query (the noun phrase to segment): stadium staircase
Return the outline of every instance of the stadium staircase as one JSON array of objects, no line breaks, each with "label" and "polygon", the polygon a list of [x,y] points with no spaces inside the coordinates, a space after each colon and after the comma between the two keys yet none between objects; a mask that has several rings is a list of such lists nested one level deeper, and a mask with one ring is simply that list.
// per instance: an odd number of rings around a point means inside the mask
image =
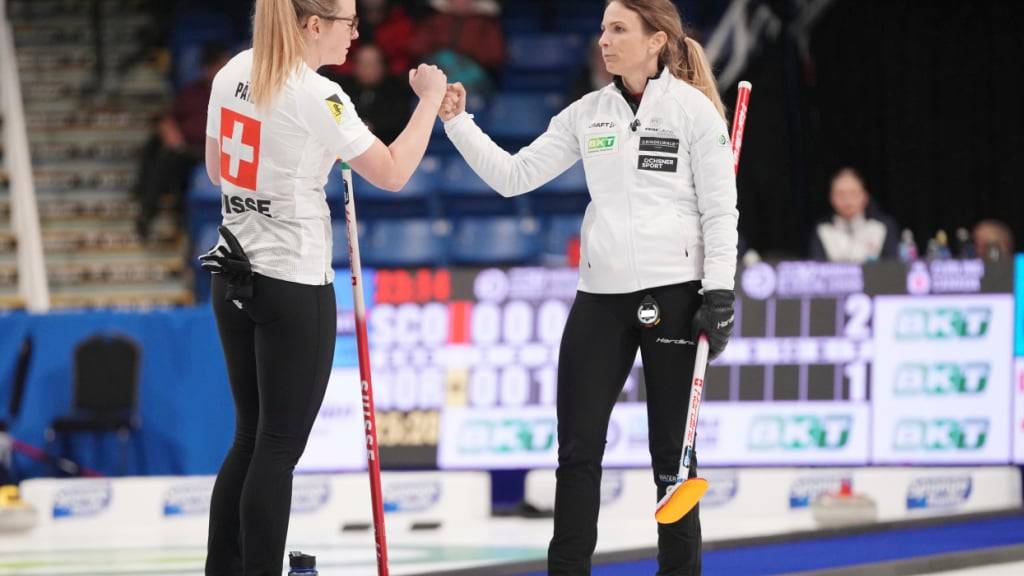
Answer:
[{"label": "stadium staircase", "polygon": [[[146,27],[145,0],[100,0],[104,70],[98,73],[92,2],[64,0],[9,0],[7,10],[13,27],[52,303],[53,307],[137,307],[185,304],[192,302],[190,274],[184,260],[187,241],[165,209],[158,218],[148,241],[143,242],[134,228],[138,207],[132,195],[140,149],[149,136],[154,117],[169,101],[170,89],[157,65],[146,61],[120,72],[123,63],[138,51],[140,34]],[[10,228],[10,205],[5,174],[0,171],[0,307],[13,302],[17,291],[16,240]]]}]

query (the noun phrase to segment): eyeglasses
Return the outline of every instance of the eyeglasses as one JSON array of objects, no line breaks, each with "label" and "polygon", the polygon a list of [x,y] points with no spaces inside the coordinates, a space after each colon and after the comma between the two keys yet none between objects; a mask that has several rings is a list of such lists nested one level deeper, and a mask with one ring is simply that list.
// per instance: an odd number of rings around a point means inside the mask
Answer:
[{"label": "eyeglasses", "polygon": [[319,15],[321,19],[332,21],[345,21],[349,23],[350,32],[354,31],[358,28],[359,20],[359,15],[354,15],[350,17],[340,17]]}]

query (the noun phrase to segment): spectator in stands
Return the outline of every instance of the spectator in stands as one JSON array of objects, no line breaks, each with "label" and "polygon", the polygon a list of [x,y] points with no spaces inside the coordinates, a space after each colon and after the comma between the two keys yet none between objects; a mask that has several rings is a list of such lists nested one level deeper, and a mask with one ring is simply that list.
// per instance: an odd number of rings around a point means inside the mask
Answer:
[{"label": "spectator in stands", "polygon": [[385,0],[361,0],[360,7],[362,17],[360,31],[362,42],[375,44],[385,53],[391,75],[406,74],[411,62],[408,43],[415,30],[415,23],[406,13],[404,7]]},{"label": "spectator in stands", "polygon": [[446,77],[436,66],[421,65],[406,76],[419,102],[405,130],[388,146],[369,131],[351,100],[338,84],[316,73],[322,65],[344,63],[353,39],[358,37],[355,0],[256,0],[253,22],[253,47],[234,57],[214,78],[206,130],[205,166],[211,181],[220,187],[223,200],[221,241],[199,259],[211,273],[212,302],[235,406],[234,441],[218,473],[210,503],[206,575],[281,576],[290,512],[294,468],[302,455],[328,386],[337,331],[332,261],[332,218],[323,187],[338,158],[343,158],[355,172],[377,187],[397,192],[406,184],[423,158],[446,87]]},{"label": "spectator in stands", "polygon": [[352,100],[363,120],[374,134],[384,142],[393,142],[401,132],[409,118],[412,94],[408,88],[408,84],[389,74],[386,57],[381,48],[374,44],[363,44],[355,53],[353,75],[337,79]]},{"label": "spectator in stands", "polygon": [[437,11],[419,24],[409,46],[413,55],[424,61],[435,64],[442,68],[451,82],[458,82],[474,93],[483,95],[490,92],[499,76],[499,70],[505,59],[505,42],[498,16],[501,7],[493,0],[431,0],[430,4]]},{"label": "spectator in stands", "polygon": [[[465,90],[458,84],[451,86],[441,110],[447,135],[472,169],[503,197],[516,196],[538,188],[582,160],[591,198],[582,223],[579,287],[561,338],[557,379],[558,463],[553,535],[548,552],[548,573],[554,576],[589,574],[597,537],[601,468],[612,408],[640,350],[647,390],[648,438],[658,499],[678,482],[684,432],[683,427],[700,337],[706,336],[712,360],[724,350],[732,332],[738,219],[735,175],[724,110],[709,63],[700,44],[684,32],[678,10],[670,0],[609,0],[605,8],[600,43],[605,64],[614,82],[577,100],[551,119],[547,131],[513,156],[494,143],[465,111]],[[699,574],[701,563],[699,509],[691,508],[685,515],[658,525],[658,574]],[[688,477],[696,476],[696,454],[691,453]]]},{"label": "spectator in stands", "polygon": [[588,52],[588,63],[580,72],[573,86],[568,101],[578,100],[588,93],[605,87],[613,81],[613,75],[608,72],[605,66],[598,38],[594,38],[590,44],[591,48]]},{"label": "spectator in stands", "polygon": [[875,206],[859,173],[852,168],[846,167],[839,170],[831,179],[830,202],[834,212],[832,216],[818,223],[810,241],[810,255],[811,259],[837,262],[861,263],[883,259],[897,258],[899,254],[899,230],[894,220]]},{"label": "spectator in stands", "polygon": [[[359,40],[353,41],[351,53],[356,53],[364,43],[376,44],[384,53],[391,74],[399,76],[407,73],[412,59],[409,48],[409,40],[415,30],[415,21],[408,15],[406,7],[396,1],[386,0],[359,0],[360,23],[359,28]],[[325,65],[322,70],[325,75],[336,81],[353,73],[354,65],[353,58],[340,65]]]},{"label": "spectator in stands", "polygon": [[1008,225],[1001,221],[994,219],[987,219],[979,222],[972,228],[976,254],[981,258],[989,262],[1004,262],[1013,258],[1014,240],[1013,234]]},{"label": "spectator in stands", "polygon": [[135,191],[140,207],[136,230],[144,240],[149,237],[152,223],[158,211],[163,197],[172,196],[175,201],[179,227],[182,223],[184,215],[183,196],[188,184],[188,178],[194,168],[204,158],[206,116],[213,78],[226,62],[230,56],[225,47],[218,43],[210,43],[204,47],[202,60],[203,72],[202,77],[185,87],[177,94],[171,107],[159,118],[156,133],[142,150],[139,173]]}]

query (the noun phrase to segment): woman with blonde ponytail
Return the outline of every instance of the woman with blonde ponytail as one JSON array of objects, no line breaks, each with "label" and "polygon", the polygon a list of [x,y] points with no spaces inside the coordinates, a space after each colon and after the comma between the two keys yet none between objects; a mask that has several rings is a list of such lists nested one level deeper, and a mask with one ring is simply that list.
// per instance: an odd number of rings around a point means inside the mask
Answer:
[{"label": "woman with blonde ponytail", "polygon": [[[676,482],[683,441],[684,414],[688,405],[699,333],[707,335],[712,360],[724,350],[732,331],[738,217],[731,148],[722,105],[709,64],[699,43],[685,35],[679,12],[670,0],[607,0],[599,45],[612,83],[577,100],[551,120],[548,130],[513,156],[496,146],[465,112],[466,90],[458,83],[450,86],[441,110],[447,135],[470,165],[498,193],[510,197],[538,188],[582,159],[591,198],[582,222],[579,289],[566,323],[560,348],[557,386],[558,460],[554,531],[548,554],[549,575],[588,575],[596,541],[603,453],[613,407],[640,349],[647,397],[649,447],[653,466],[652,505]],[[701,571],[701,536],[697,507],[675,524],[658,526],[659,575],[695,575]],[[697,470],[694,456],[690,476]]]},{"label": "woman with blonde ponytail", "polygon": [[336,334],[336,312],[333,286],[331,218],[323,187],[338,157],[376,186],[396,191],[403,187],[421,160],[446,89],[446,76],[434,66],[422,65],[409,73],[409,83],[420,100],[405,130],[388,146],[371,133],[340,86],[315,72],[324,64],[343,64],[358,28],[355,0],[255,0],[252,47],[233,58],[215,77],[208,110],[206,165],[211,180],[222,188],[221,240],[200,260],[213,273],[212,300],[235,405],[235,438],[217,477],[211,501],[206,575],[281,576],[292,491],[292,472],[302,453],[325,394],[332,364]]}]

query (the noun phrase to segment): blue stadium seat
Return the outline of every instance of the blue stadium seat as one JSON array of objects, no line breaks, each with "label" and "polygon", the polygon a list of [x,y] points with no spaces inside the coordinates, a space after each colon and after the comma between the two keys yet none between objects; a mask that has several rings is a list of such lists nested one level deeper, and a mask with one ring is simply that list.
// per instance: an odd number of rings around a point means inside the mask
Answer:
[{"label": "blue stadium seat", "polygon": [[583,54],[583,40],[578,34],[518,34],[510,35],[507,40],[507,53],[506,66],[511,68],[539,70],[550,69],[562,69],[576,67],[582,62]]},{"label": "blue stadium seat", "polygon": [[213,184],[207,175],[204,164],[200,163],[194,170],[190,178],[188,188],[186,192],[186,206],[188,227],[190,234],[193,238],[198,238],[201,229],[209,223],[219,224],[221,219],[221,192],[220,187]]},{"label": "blue stadium seat", "polygon": [[192,239],[191,257],[188,263],[194,272],[193,292],[197,302],[204,302],[209,300],[211,279],[209,273],[201,268],[198,257],[208,251],[219,242],[218,226],[220,221],[212,222],[205,222],[196,227]]},{"label": "blue stadium seat", "polygon": [[365,238],[360,234],[360,255],[364,266],[381,268],[389,267],[441,266],[447,262],[447,222],[425,218],[407,219],[395,219],[379,220],[369,223]]},{"label": "blue stadium seat", "polygon": [[555,266],[564,266],[568,263],[567,252],[570,241],[580,237],[583,215],[579,214],[554,216],[547,219],[544,224],[542,253],[541,262],[546,265]]},{"label": "blue stadium seat", "polygon": [[[415,172],[402,190],[394,192],[378,188],[353,171],[353,184],[357,206],[357,214],[361,217],[422,217],[433,216],[438,212],[436,194],[444,161],[442,157],[426,155]],[[344,184],[340,168],[334,168],[329,177],[325,189],[332,212],[337,216],[341,216],[344,210],[343,199]]]},{"label": "blue stadium seat", "polygon": [[200,77],[202,73],[201,59],[204,45],[209,42],[217,42],[230,47],[237,41],[235,28],[230,16],[223,12],[202,6],[193,5],[185,8],[179,8],[170,27],[171,33],[169,45],[172,56],[172,80],[175,88],[181,88]]},{"label": "blue stadium seat", "polygon": [[462,157],[457,155],[449,158],[444,167],[441,177],[441,182],[446,194],[463,195],[478,195],[485,196],[498,195],[495,191],[478,176]]},{"label": "blue stadium seat", "polygon": [[557,94],[503,93],[493,98],[489,104],[486,118],[479,123],[489,135],[496,139],[519,140],[531,140],[544,132],[552,119],[563,107],[564,99]]},{"label": "blue stadium seat", "polygon": [[461,156],[453,155],[445,164],[440,183],[443,190],[443,211],[446,216],[456,216],[475,214],[508,215],[515,214],[524,215],[528,213],[528,201],[526,196],[511,198],[502,197],[481,179],[469,166]]},{"label": "blue stadium seat", "polygon": [[456,264],[476,266],[526,264],[535,263],[540,249],[539,233],[537,223],[533,218],[503,217],[466,217],[455,224],[451,249],[451,261]]},{"label": "blue stadium seat", "polygon": [[205,164],[199,163],[195,168],[191,176],[187,196],[189,201],[206,202],[216,203],[219,207],[221,200],[221,191],[219,186],[214,185],[207,175]]}]

